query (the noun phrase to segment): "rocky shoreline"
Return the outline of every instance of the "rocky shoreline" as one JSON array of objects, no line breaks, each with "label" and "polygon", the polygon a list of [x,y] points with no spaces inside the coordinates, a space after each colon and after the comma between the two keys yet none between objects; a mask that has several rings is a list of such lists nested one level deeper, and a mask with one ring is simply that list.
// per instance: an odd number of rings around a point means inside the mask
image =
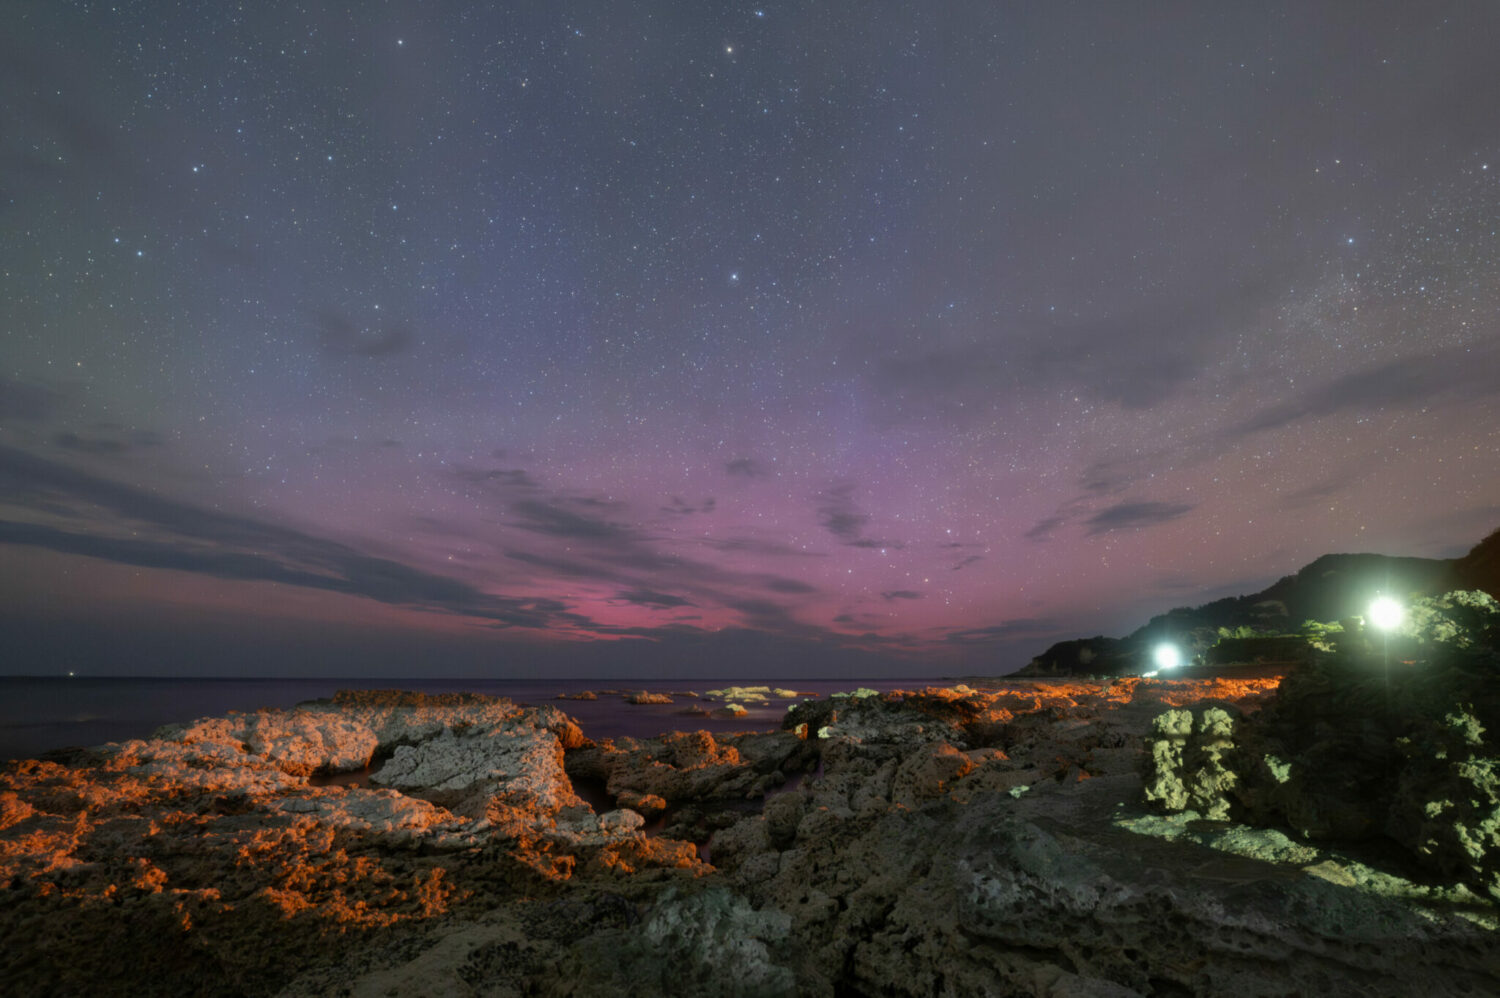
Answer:
[{"label": "rocky shoreline", "polygon": [[152,737],[0,766],[0,979],[16,994],[413,995],[1239,995],[1492,994],[1500,990],[1495,899],[1372,844],[1351,847],[1233,821],[1233,811],[1160,810],[1142,797],[1165,712],[1250,718],[1279,695],[1277,678],[1160,681],[1122,678],[981,689],[961,686],[805,701],[789,711],[782,731],[716,736],[704,731],[594,742],[562,710],[473,695],[343,693],[330,701],[167,726]]}]

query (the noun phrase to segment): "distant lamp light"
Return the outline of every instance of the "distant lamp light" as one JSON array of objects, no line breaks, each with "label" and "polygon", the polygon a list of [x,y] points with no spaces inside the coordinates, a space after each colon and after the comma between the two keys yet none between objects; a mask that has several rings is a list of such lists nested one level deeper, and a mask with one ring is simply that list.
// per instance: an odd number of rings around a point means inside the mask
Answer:
[{"label": "distant lamp light", "polygon": [[1377,629],[1384,631],[1390,631],[1399,627],[1404,619],[1404,609],[1400,602],[1390,597],[1382,596],[1375,599],[1368,608],[1367,617],[1370,624]]},{"label": "distant lamp light", "polygon": [[1159,670],[1172,670],[1180,666],[1182,662],[1182,656],[1178,647],[1170,643],[1163,643],[1156,646],[1153,652],[1153,659]]}]

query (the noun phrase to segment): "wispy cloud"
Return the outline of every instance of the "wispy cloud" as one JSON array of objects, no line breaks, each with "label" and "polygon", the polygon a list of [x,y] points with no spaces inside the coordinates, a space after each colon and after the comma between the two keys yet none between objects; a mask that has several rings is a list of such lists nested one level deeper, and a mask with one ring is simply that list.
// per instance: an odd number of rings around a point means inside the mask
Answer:
[{"label": "wispy cloud", "polygon": [[49,418],[59,409],[64,399],[63,393],[52,387],[32,382],[0,378],[0,422],[15,421],[40,422]]},{"label": "wispy cloud", "polygon": [[870,549],[900,549],[905,546],[902,541],[865,537],[864,532],[871,520],[870,516],[862,511],[854,501],[855,484],[844,481],[833,486],[818,498],[817,513],[820,525],[843,544],[852,547]]},{"label": "wispy cloud", "polygon": [[1036,542],[1043,542],[1051,540],[1055,532],[1067,523],[1067,518],[1060,516],[1053,516],[1045,518],[1038,522],[1025,532],[1024,537],[1029,540]]},{"label": "wispy cloud", "polygon": [[766,476],[767,471],[760,463],[751,458],[746,457],[732,460],[726,463],[725,468],[726,473],[732,477],[754,478]]},{"label": "wispy cloud", "polygon": [[1053,635],[1058,631],[1059,625],[1056,621],[1036,618],[1019,618],[984,627],[953,631],[944,636],[947,642],[955,644],[983,644],[1012,641],[1022,639],[1032,640]]},{"label": "wispy cloud", "polygon": [[711,497],[704,499],[701,503],[693,504],[684,501],[681,497],[673,496],[670,504],[660,507],[660,511],[671,514],[685,516],[696,514],[712,513],[717,505],[717,501]]},{"label": "wispy cloud", "polygon": [[557,501],[540,499],[527,499],[512,503],[510,509],[515,515],[514,525],[524,530],[557,538],[617,542],[630,540],[635,534],[628,527],[601,517],[578,512]]},{"label": "wispy cloud", "polygon": [[618,592],[614,599],[625,602],[654,609],[673,609],[685,607],[691,607],[695,605],[692,601],[679,596],[642,589]]},{"label": "wispy cloud", "polygon": [[857,542],[864,528],[869,523],[869,516],[858,510],[851,498],[855,487],[849,483],[843,483],[833,487],[822,497],[817,510],[821,525],[831,534],[843,543],[850,544]]},{"label": "wispy cloud", "polygon": [[765,578],[764,586],[768,591],[791,595],[809,595],[819,592],[817,587],[799,580],[782,577],[771,576]]},{"label": "wispy cloud", "polygon": [[1443,401],[1459,401],[1500,394],[1500,339],[1493,339],[1470,346],[1409,356],[1334,379],[1294,399],[1264,409],[1228,430],[1227,437],[1238,437],[1347,411],[1368,412],[1391,408],[1411,408]]},{"label": "wispy cloud", "polygon": [[1094,514],[1085,521],[1090,536],[1120,530],[1132,530],[1155,526],[1170,522],[1184,516],[1195,507],[1191,504],[1171,503],[1151,501],[1133,501],[1119,503]]},{"label": "wispy cloud", "polygon": [[[0,520],[0,543],[20,544],[133,565],[197,573],[225,579],[272,582],[363,597],[386,603],[474,616],[507,626],[540,627],[580,623],[560,601],[546,597],[512,597],[489,594],[461,581],[427,572],[394,560],[371,556],[347,545],[255,519],[220,512],[172,500],[11,448],[0,447],[0,477],[19,513],[28,508],[61,523]],[[39,491],[50,494],[49,502],[39,506],[25,500]],[[27,484],[32,492],[8,488],[10,482]],[[103,520],[91,508],[104,510],[115,519]]]},{"label": "wispy cloud", "polygon": [[408,324],[383,318],[372,324],[361,324],[344,312],[331,308],[314,310],[313,316],[317,325],[321,344],[328,353],[338,356],[384,357],[407,352],[414,342],[414,332]]},{"label": "wispy cloud", "polygon": [[461,481],[476,485],[492,485],[500,488],[534,490],[539,486],[524,469],[485,469],[462,465],[449,468],[449,474]]}]

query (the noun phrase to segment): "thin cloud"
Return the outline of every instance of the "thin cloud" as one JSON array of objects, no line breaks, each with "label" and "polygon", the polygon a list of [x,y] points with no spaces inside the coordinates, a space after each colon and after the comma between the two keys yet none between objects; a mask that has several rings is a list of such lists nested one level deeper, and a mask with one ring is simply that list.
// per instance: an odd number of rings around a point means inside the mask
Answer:
[{"label": "thin cloud", "polygon": [[945,636],[945,642],[956,644],[982,644],[1020,639],[1034,639],[1056,633],[1060,627],[1056,621],[1043,618],[1020,618],[985,627],[952,631]]},{"label": "thin cloud", "polygon": [[502,488],[534,490],[540,486],[524,469],[485,469],[459,465],[449,469],[449,474],[462,481],[477,485],[492,485]]},{"label": "thin cloud", "polygon": [[1269,407],[1229,430],[1227,436],[1237,438],[1307,420],[1325,417],[1348,411],[1367,412],[1389,408],[1406,409],[1430,404],[1436,400],[1470,400],[1500,393],[1500,339],[1435,354],[1412,355],[1333,380],[1296,399]]},{"label": "thin cloud", "polygon": [[765,476],[767,472],[761,464],[753,459],[748,457],[731,460],[725,464],[725,472],[732,477],[756,478]]},{"label": "thin cloud", "polygon": [[655,609],[672,609],[696,606],[693,602],[685,598],[669,594],[643,589],[636,589],[616,593],[615,600]]},{"label": "thin cloud", "polygon": [[53,442],[59,448],[85,454],[99,456],[123,453],[128,447],[122,440],[106,437],[84,437],[72,432],[64,432],[54,435]]},{"label": "thin cloud", "polygon": [[92,456],[107,456],[120,454],[143,447],[160,447],[163,442],[159,434],[149,431],[128,430],[115,424],[97,424],[85,434],[69,431],[56,433],[52,439],[54,445],[62,449]]},{"label": "thin cloud", "polygon": [[923,593],[913,590],[891,590],[884,591],[880,594],[882,598],[888,601],[905,600],[919,600],[924,598]]},{"label": "thin cloud", "polygon": [[862,534],[872,518],[861,510],[853,500],[854,484],[845,482],[833,486],[820,496],[817,509],[820,525],[842,543],[848,546],[865,549],[899,549],[904,546],[902,542],[866,537]]},{"label": "thin cloud", "polygon": [[1357,486],[1361,476],[1357,472],[1325,479],[1305,487],[1280,495],[1279,504],[1283,509],[1296,509],[1324,500]]},{"label": "thin cloud", "polygon": [[769,541],[751,537],[732,537],[728,538],[704,538],[698,542],[717,551],[729,553],[744,553],[774,557],[823,558],[829,556],[822,552],[811,552],[781,542]]},{"label": "thin cloud", "polygon": [[360,324],[342,312],[329,308],[314,310],[313,315],[318,327],[320,342],[328,353],[341,356],[382,357],[407,352],[414,340],[413,331],[407,323],[385,320],[374,326]]},{"label": "thin cloud", "polygon": [[[588,623],[552,598],[503,597],[485,593],[461,581],[427,572],[390,559],[370,556],[347,545],[247,517],[226,514],[166,499],[10,448],[0,447],[0,483],[15,479],[56,493],[42,511],[76,521],[72,529],[35,523],[0,521],[0,543],[24,545],[133,565],[196,573],[224,579],[273,582],[367,598],[383,603],[456,613],[486,619],[498,625],[538,628]],[[98,507],[138,524],[129,538],[101,532],[117,525],[92,519],[83,522],[75,504]]]},{"label": "thin cloud", "polygon": [[678,496],[673,496],[670,504],[659,508],[666,513],[684,516],[703,513],[710,513],[714,511],[717,504],[716,499],[710,497],[697,504],[688,503]]},{"label": "thin cloud", "polygon": [[1132,530],[1160,525],[1177,519],[1185,515],[1195,507],[1191,504],[1169,503],[1150,501],[1121,502],[1096,513],[1085,521],[1089,536],[1121,530]]},{"label": "thin cloud", "polygon": [[1055,532],[1067,523],[1066,517],[1054,516],[1045,518],[1034,525],[1024,533],[1024,538],[1036,542],[1044,542],[1050,540]]},{"label": "thin cloud", "polygon": [[900,347],[871,364],[873,386],[881,395],[899,402],[901,411],[925,413],[935,409],[948,418],[964,422],[992,409],[996,401],[1023,391],[1055,391],[1065,388],[1090,398],[1129,409],[1149,409],[1175,395],[1182,386],[1200,374],[1213,356],[1212,345],[1219,331],[1247,321],[1264,307],[1265,296],[1277,283],[1273,274],[1240,284],[1214,288],[1187,301],[1163,300],[1093,320],[1008,330],[1004,337],[913,353]]},{"label": "thin cloud", "polygon": [[556,503],[543,500],[522,500],[511,504],[510,508],[517,518],[513,524],[524,530],[557,538],[602,541],[625,541],[633,538],[633,533],[622,525],[602,518],[577,513]]},{"label": "thin cloud", "polygon": [[829,490],[823,497],[818,509],[821,526],[845,544],[853,544],[860,540],[860,536],[870,517],[856,508],[852,498],[853,484],[841,484]]},{"label": "thin cloud", "polygon": [[790,595],[807,595],[819,592],[818,588],[802,581],[793,579],[773,576],[766,579],[764,586],[767,590],[778,593]]},{"label": "thin cloud", "polygon": [[64,399],[63,393],[46,386],[30,382],[0,378],[0,422],[14,421],[40,422],[52,417],[60,407]]}]

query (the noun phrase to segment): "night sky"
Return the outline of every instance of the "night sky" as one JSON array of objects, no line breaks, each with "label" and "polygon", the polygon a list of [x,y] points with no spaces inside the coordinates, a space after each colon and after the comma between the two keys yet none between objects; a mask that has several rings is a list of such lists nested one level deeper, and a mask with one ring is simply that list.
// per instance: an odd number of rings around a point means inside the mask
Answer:
[{"label": "night sky", "polygon": [[1455,556],[1500,524],[1500,6],[1488,2],[1101,3],[93,3],[10,0],[0,41],[0,668],[10,673],[687,676],[904,675],[1010,671],[1059,638],[1128,631],[1166,608],[1256,590],[1327,551]]}]

